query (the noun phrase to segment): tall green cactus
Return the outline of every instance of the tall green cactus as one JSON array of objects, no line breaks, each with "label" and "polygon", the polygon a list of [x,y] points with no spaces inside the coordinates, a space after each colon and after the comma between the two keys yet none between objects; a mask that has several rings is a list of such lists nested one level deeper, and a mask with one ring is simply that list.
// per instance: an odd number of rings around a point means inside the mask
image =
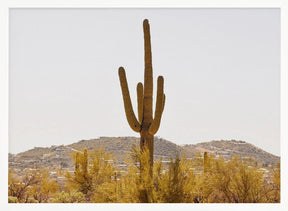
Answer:
[{"label": "tall green cactus", "polygon": [[143,92],[143,85],[140,81],[137,86],[138,115],[138,121],[134,113],[130,97],[126,76],[124,68],[122,67],[119,68],[119,75],[123,98],[126,116],[130,126],[135,132],[139,132],[141,137],[140,144],[140,149],[143,150],[146,148],[149,150],[150,160],[150,168],[152,173],[153,160],[154,144],[154,134],[158,131],[165,103],[165,95],[163,91],[164,80],[162,76],[159,76],[157,82],[157,94],[155,114],[153,119],[153,82],[152,59],[151,51],[150,30],[149,22],[146,18],[143,22],[144,38],[145,60],[144,83],[144,95]]}]

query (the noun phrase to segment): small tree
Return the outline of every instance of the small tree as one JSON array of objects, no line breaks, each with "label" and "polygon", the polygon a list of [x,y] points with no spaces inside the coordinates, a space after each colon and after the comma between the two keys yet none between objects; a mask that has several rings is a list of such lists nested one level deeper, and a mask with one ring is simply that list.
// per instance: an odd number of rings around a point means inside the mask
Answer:
[{"label": "small tree", "polygon": [[[38,179],[35,171],[31,171],[31,172],[26,173],[24,177],[23,178],[19,178],[17,175],[13,175],[13,173],[11,172],[9,172],[8,189],[8,195],[12,197],[16,197],[18,202],[21,203],[26,203],[30,201],[29,189],[34,185],[39,183],[39,177]],[[15,201],[15,198],[13,198],[13,201]]]},{"label": "small tree", "polygon": [[59,186],[53,178],[52,180],[49,176],[49,171],[46,169],[41,169],[37,170],[37,175],[39,182],[32,185],[29,190],[29,195],[31,195],[37,202],[41,203],[45,203],[50,202],[50,198],[59,190]]}]

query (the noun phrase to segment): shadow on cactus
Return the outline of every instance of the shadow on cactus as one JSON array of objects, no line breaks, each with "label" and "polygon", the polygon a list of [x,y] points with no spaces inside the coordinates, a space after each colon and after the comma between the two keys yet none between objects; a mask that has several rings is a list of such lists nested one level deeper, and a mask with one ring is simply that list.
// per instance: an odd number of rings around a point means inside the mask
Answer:
[{"label": "shadow on cactus", "polygon": [[125,71],[123,67],[119,67],[119,75],[123,98],[126,116],[130,126],[135,132],[139,132],[141,137],[140,142],[140,149],[143,150],[145,145],[149,149],[150,165],[150,171],[152,176],[153,159],[154,145],[154,136],[158,130],[160,125],[162,114],[164,109],[165,101],[165,95],[163,90],[164,84],[164,78],[161,76],[158,77],[157,84],[157,95],[155,113],[153,119],[153,82],[152,59],[151,49],[150,30],[149,22],[146,18],[143,22],[144,38],[145,60],[144,83],[144,88],[141,82],[138,83],[137,88],[138,114],[138,119],[137,119],[133,110],[126,77]]}]

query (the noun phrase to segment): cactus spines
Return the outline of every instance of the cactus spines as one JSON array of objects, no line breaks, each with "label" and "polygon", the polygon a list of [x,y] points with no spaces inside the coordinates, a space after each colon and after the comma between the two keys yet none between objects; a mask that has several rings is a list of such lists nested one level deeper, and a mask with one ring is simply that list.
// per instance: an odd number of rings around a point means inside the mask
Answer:
[{"label": "cactus spines", "polygon": [[144,81],[144,85],[140,82],[138,83],[137,88],[138,115],[138,121],[135,115],[133,110],[128,87],[127,82],[125,71],[123,67],[119,67],[119,75],[123,98],[126,116],[130,126],[135,132],[139,132],[141,137],[140,144],[141,151],[143,150],[145,145],[149,149],[150,161],[150,167],[154,166],[153,165],[154,137],[159,128],[164,107],[165,103],[164,84],[164,78],[161,76],[158,77],[157,82],[157,94],[155,114],[153,119],[153,81],[152,58],[151,50],[150,29],[149,23],[146,18],[143,22],[144,39],[145,59]]}]

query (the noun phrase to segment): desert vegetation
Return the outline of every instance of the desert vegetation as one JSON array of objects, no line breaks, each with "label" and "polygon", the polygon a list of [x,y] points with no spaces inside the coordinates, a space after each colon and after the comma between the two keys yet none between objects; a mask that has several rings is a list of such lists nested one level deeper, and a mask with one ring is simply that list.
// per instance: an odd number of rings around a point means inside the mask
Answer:
[{"label": "desert vegetation", "polygon": [[[150,27],[149,23],[147,19],[143,20],[144,42],[145,56],[144,85],[144,89],[142,84],[140,81],[137,85],[138,118],[136,118],[132,105],[129,92],[125,71],[123,67],[119,67],[119,76],[124,104],[125,111],[127,120],[132,130],[140,133],[141,138],[140,143],[140,150],[147,148],[149,153],[150,159],[150,176],[153,177],[152,170],[153,165],[154,143],[154,136],[158,130],[160,125],[161,119],[165,104],[164,84],[164,80],[163,76],[159,76],[157,82],[157,94],[155,114],[153,119],[153,80],[152,59],[151,46],[150,31]],[[142,166],[141,161],[140,162],[140,166]]]},{"label": "desert vegetation", "polygon": [[[134,146],[132,153],[129,153],[129,158],[125,162],[126,165],[124,169],[112,163],[113,158],[111,154],[101,149],[96,149],[89,151],[85,149],[80,152],[76,152],[71,155],[74,164],[74,168],[73,172],[60,169],[56,170],[56,174],[63,176],[63,180],[57,182],[49,176],[47,169],[41,168],[31,171],[20,177],[15,174],[12,170],[9,171],[8,192],[10,203],[139,203],[143,202],[156,203],[280,203],[280,165],[274,166],[271,177],[265,177],[265,173],[261,171],[261,168],[252,165],[249,160],[245,161],[236,157],[228,160],[223,158],[204,153],[188,159],[184,155],[176,157],[164,162],[160,159],[154,160],[153,171],[153,177],[150,176],[150,160],[149,150],[145,149],[141,151],[139,147]],[[142,166],[140,172],[140,161]]]},{"label": "desert vegetation", "polygon": [[[165,103],[164,80],[162,76],[157,77],[157,96],[155,113],[153,118],[153,80],[149,20],[144,20],[143,24],[144,34],[145,58],[144,84],[138,83],[137,88],[138,118],[135,116],[131,102],[125,71],[123,67],[119,67],[119,75],[123,98],[126,117],[132,130],[140,133],[140,144],[128,138],[125,143],[118,138],[119,144],[110,144],[111,140],[103,138],[107,148],[122,155],[127,153],[127,156],[121,156],[121,161],[99,146],[103,139],[88,141],[83,140],[76,144],[49,148],[38,148],[18,156],[9,155],[11,166],[9,170],[8,193],[8,203],[14,203],[280,203],[280,164],[269,167],[270,171],[259,165],[255,158],[247,156],[243,157],[231,156],[235,153],[242,153],[245,146],[250,149],[245,151],[250,155],[259,154],[261,158],[267,156],[262,150],[250,147],[244,141],[217,142],[217,146],[206,143],[181,147],[171,143],[166,143],[162,140],[158,140],[158,157],[154,156],[154,136],[159,128]],[[20,163],[23,170],[28,168],[31,163],[36,168],[31,168],[23,175],[20,168],[17,173],[12,167]],[[71,158],[73,171],[66,169],[71,166],[67,160],[67,150],[72,150]],[[46,167],[59,162],[59,167],[54,167],[53,171]],[[127,151],[127,143],[133,143],[132,150]],[[28,161],[23,163],[19,162],[21,156]],[[226,145],[231,145],[234,150],[228,150]],[[176,152],[176,156],[169,156],[171,151]],[[186,157],[185,149],[192,156]],[[39,167],[40,162],[45,163],[46,166]],[[92,143],[93,147],[87,149]]]}]

